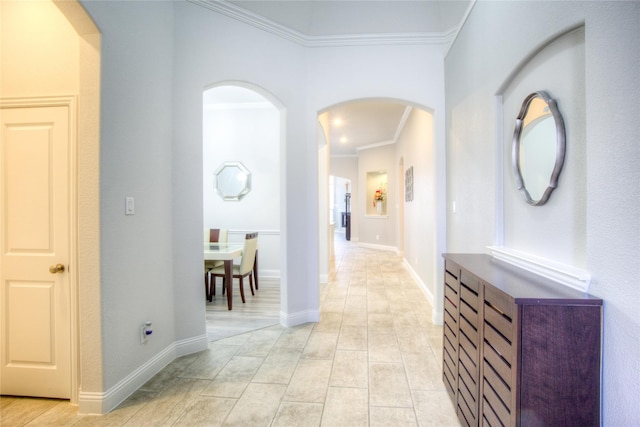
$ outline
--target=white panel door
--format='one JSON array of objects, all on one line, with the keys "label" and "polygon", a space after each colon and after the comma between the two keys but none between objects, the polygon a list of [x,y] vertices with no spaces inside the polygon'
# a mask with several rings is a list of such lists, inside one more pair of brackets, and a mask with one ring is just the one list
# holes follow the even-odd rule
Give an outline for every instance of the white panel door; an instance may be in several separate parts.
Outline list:
[{"label": "white panel door", "polygon": [[70,257],[70,207],[69,203],[70,131],[70,106],[51,106],[53,107],[1,108],[0,165],[0,246],[1,250],[0,315],[0,394],[11,395],[69,398],[71,387],[71,330],[69,261]]}]

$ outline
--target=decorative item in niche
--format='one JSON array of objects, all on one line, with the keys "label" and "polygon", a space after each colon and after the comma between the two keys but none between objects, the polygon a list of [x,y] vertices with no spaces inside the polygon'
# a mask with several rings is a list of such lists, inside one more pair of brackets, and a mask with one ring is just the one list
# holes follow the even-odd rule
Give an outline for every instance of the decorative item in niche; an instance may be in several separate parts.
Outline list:
[{"label": "decorative item in niche", "polygon": [[383,203],[387,194],[381,185],[378,189],[375,190],[373,198],[373,204],[376,208],[376,212],[378,215],[382,215],[383,209]]},{"label": "decorative item in niche", "polygon": [[541,91],[532,93],[525,98],[515,124],[512,152],[512,161],[518,190],[522,193],[527,203],[536,206],[544,205],[558,184],[558,179],[564,163],[566,140],[564,122],[555,102],[546,92]]},{"label": "decorative item in niche", "polygon": [[366,192],[371,195],[372,199],[368,199],[365,211],[366,215],[381,215],[383,216],[387,214],[387,202],[386,204],[387,196],[387,171],[380,171],[366,172]]},{"label": "decorative item in niche", "polygon": [[409,202],[413,200],[413,166],[412,166],[405,171],[405,202]]},{"label": "decorative item in niche", "polygon": [[224,201],[239,201],[251,190],[251,174],[247,168],[240,162],[224,162],[216,171],[214,175],[215,182],[214,187],[216,191]]}]

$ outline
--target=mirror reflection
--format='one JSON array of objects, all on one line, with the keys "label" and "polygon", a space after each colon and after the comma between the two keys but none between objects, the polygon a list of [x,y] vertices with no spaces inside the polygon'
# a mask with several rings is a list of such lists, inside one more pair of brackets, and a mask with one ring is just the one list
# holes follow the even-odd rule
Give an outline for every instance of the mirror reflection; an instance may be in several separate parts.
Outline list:
[{"label": "mirror reflection", "polygon": [[565,142],[564,123],[555,103],[545,92],[537,92],[528,96],[523,103],[522,108],[516,122],[513,146],[513,163],[518,188],[522,193],[528,203],[534,205],[542,205],[547,201],[551,193],[557,186],[557,180],[564,162]]},{"label": "mirror reflection", "polygon": [[224,200],[237,201],[249,193],[251,186],[251,175],[248,169],[239,162],[224,162],[215,173],[215,187],[216,191]]}]

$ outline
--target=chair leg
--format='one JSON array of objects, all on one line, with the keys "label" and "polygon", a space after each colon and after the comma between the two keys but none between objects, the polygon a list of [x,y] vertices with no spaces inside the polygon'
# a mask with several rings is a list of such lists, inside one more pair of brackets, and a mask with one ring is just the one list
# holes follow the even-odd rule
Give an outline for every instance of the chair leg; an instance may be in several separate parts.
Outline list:
[{"label": "chair leg", "polygon": [[258,270],[258,252],[256,249],[256,255],[254,260],[253,273],[254,280],[255,284],[255,289],[257,290],[259,289],[258,276],[257,274]]},{"label": "chair leg", "polygon": [[204,274],[204,278],[206,297],[208,301],[212,301],[211,297],[209,283],[209,273],[207,270]]},{"label": "chair leg", "polygon": [[211,289],[210,290],[210,294],[214,296],[216,295],[216,277],[214,276],[212,276],[210,280],[211,284],[210,285]]},{"label": "chair leg", "polygon": [[253,280],[252,275],[250,272],[248,278],[249,276],[250,287],[252,295],[255,295],[254,290]]},{"label": "chair leg", "polygon": [[239,283],[241,298],[242,302],[245,303],[245,298],[243,284],[243,279],[241,275],[239,279]]}]

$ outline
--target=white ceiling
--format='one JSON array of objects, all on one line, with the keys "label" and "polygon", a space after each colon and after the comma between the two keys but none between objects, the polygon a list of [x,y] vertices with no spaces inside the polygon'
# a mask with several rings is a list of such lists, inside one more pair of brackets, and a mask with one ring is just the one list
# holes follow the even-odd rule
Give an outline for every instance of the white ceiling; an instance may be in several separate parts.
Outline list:
[{"label": "white ceiling", "polygon": [[[190,0],[248,23],[307,45],[314,43],[340,40],[353,40],[354,36],[364,40],[381,36],[398,37],[408,35],[414,38],[424,36],[429,39],[445,40],[447,34],[453,33],[462,22],[468,9],[475,0],[345,0],[341,1],[327,0],[256,0],[252,1],[238,0],[227,1],[209,0]],[[331,156],[355,156],[359,150],[395,142],[410,108],[404,104],[377,100],[367,100],[347,103],[327,110],[330,118],[329,140]],[[341,118],[342,125],[333,124],[336,118]],[[346,138],[347,142],[341,143],[340,138]]]},{"label": "white ceiling", "polygon": [[[330,145],[330,153],[331,157],[340,156],[353,156],[360,150],[395,143],[404,123],[406,117],[412,108],[402,103],[397,102],[368,100],[350,102],[328,109],[330,127],[328,134]],[[340,123],[335,123],[338,118]]]},{"label": "white ceiling", "polygon": [[462,18],[471,0],[350,0],[346,1],[320,0],[306,0],[302,1],[288,0],[273,1],[269,0],[246,1],[242,0],[234,0],[229,2],[297,32],[311,37],[364,34],[403,33],[441,33],[446,32],[459,25]]}]

